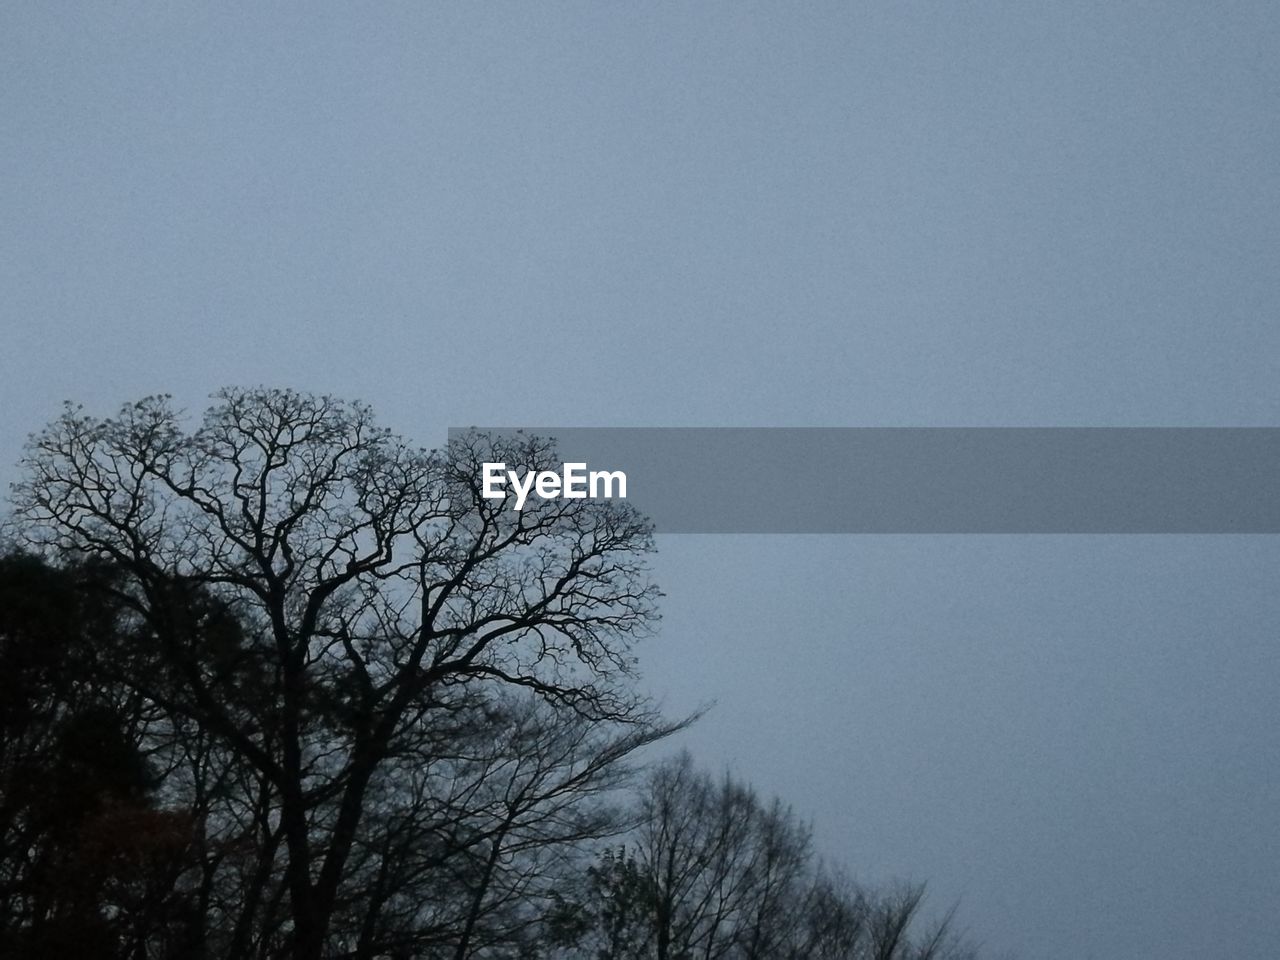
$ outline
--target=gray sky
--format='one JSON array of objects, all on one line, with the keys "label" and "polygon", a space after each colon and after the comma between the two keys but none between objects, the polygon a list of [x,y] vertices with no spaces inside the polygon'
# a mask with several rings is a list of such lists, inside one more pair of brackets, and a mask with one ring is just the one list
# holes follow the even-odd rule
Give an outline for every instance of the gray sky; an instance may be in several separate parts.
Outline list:
[{"label": "gray sky", "polygon": [[[395,429],[434,445],[450,425],[503,422],[603,425],[1280,425],[1280,8],[1270,3],[1022,3],[418,5],[355,8],[5,4],[0,30],[0,480],[12,479],[22,440],[72,397],[103,413],[148,392],[170,392],[194,410],[221,384],[289,385],[368,399]],[[812,817],[824,847],[866,879],[930,877],[938,903],[961,896],[965,920],[990,947],[1050,960],[1275,956],[1280,895],[1280,541],[1267,537],[663,537],[657,571],[668,592],[663,630],[643,655],[649,685],[677,708],[715,697],[721,705],[686,740],[705,764],[726,763]]]}]

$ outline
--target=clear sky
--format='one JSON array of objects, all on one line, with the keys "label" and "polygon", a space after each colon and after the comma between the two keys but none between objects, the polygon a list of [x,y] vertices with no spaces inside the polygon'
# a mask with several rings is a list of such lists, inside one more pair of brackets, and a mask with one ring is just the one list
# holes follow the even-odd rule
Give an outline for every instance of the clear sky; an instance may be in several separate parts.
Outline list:
[{"label": "clear sky", "polygon": [[[196,411],[221,384],[285,385],[364,398],[396,429],[432,446],[450,425],[1280,425],[1280,8],[1272,3],[937,2],[264,5],[4,4],[0,19],[0,480],[12,480],[22,441],[71,397],[102,413],[147,393],[168,392]],[[957,898],[975,935],[1031,960],[1262,960],[1276,956],[1280,883],[1280,539],[1267,537],[669,537],[662,538],[656,572],[668,591],[662,634],[643,653],[648,685],[677,709],[714,697],[720,706],[685,740],[706,765],[726,764],[811,817],[824,847],[866,879],[930,878],[938,904]]]}]

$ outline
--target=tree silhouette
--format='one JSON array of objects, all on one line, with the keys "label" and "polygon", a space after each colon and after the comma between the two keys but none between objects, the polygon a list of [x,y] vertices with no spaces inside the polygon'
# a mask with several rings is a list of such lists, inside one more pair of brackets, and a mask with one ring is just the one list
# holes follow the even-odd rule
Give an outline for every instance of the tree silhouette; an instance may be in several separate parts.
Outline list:
[{"label": "tree silhouette", "polygon": [[[452,442],[443,454],[415,449],[379,427],[363,405],[279,390],[226,390],[190,434],[164,398],[148,398],[100,421],[72,408],[31,441],[14,501],[28,544],[49,554],[110,564],[119,575],[109,588],[139,637],[134,656],[119,664],[121,682],[147,701],[152,747],[174,771],[184,766],[185,792],[199,802],[206,852],[218,862],[203,882],[209,904],[240,915],[221,918],[217,927],[236,931],[225,948],[242,955],[282,950],[312,960],[349,938],[330,923],[363,893],[351,887],[353,858],[368,850],[361,832],[372,792],[386,805],[413,805],[413,788],[386,783],[407,757],[435,752],[438,728],[471,705],[478,690],[519,689],[597,724],[655,731],[658,718],[628,688],[631,642],[653,622],[656,590],[647,580],[643,558],[653,545],[649,525],[623,501],[543,500],[519,513],[480,496],[480,462],[499,459],[522,469],[549,469],[554,449],[545,439],[469,436]],[[247,885],[249,896],[219,895]]]},{"label": "tree silhouette", "polygon": [[0,558],[0,956],[105,960],[579,960],[951,960],[966,955],[944,921],[921,931],[922,886],[905,885],[881,894],[852,884],[814,858],[809,830],[780,801],[764,802],[743,782],[700,772],[686,754],[658,765],[636,787],[640,752],[694,719],[665,720],[633,687],[633,644],[654,625],[658,593],[647,574],[651,526],[622,500],[532,500],[522,512],[481,496],[481,463],[501,460],[520,472],[559,467],[549,439],[464,433],[439,452],[416,449],[377,425],[366,406],[284,390],[224,390],[193,431],[163,398],[147,398],[103,420],[73,408],[31,439],[14,497],[14,528],[24,551]]},{"label": "tree silhouette", "polygon": [[193,821],[186,811],[156,808],[156,780],[137,738],[141,705],[123,689],[103,680],[96,663],[122,649],[117,610],[85,585],[102,580],[91,568],[60,572],[24,555],[0,558],[0,905],[0,954],[19,957],[124,956],[187,956],[192,929],[190,896],[182,881],[193,876]]},{"label": "tree silhouette", "polygon": [[951,930],[954,910],[930,927],[921,921],[924,885],[904,884],[883,893],[862,889],[821,865],[812,854],[810,832],[780,801],[762,802],[751,788],[727,775],[717,779],[698,769],[686,752],[654,768],[637,797],[639,824],[622,846],[605,850],[583,878],[575,933],[559,956],[614,960],[964,960],[974,954]]}]

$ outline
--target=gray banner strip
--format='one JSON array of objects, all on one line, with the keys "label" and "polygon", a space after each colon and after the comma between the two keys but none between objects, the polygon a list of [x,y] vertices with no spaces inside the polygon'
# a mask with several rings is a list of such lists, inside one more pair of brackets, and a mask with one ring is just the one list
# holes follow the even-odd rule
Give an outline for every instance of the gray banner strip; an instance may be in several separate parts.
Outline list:
[{"label": "gray banner strip", "polygon": [[520,428],[523,433],[556,438],[560,460],[584,462],[593,470],[624,470],[627,476],[628,500],[650,517],[659,533],[1280,533],[1280,428],[1259,428]]}]

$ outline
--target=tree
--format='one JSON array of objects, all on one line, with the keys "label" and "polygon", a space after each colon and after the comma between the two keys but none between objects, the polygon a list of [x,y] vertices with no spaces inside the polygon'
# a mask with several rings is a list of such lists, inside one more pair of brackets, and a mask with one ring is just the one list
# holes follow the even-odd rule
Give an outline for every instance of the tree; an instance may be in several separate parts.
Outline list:
[{"label": "tree", "polygon": [[164,398],[149,398],[101,420],[73,408],[32,439],[15,496],[15,530],[27,553],[0,558],[0,952],[27,960],[76,952],[105,960],[284,960],[956,960],[970,955],[950,932],[951,915],[922,930],[923,886],[903,885],[882,894],[853,884],[815,860],[809,829],[778,801],[766,802],[734,777],[712,778],[682,755],[652,769],[632,803],[621,802],[638,752],[693,720],[666,721],[631,687],[632,645],[654,624],[657,593],[644,566],[652,531],[622,500],[534,500],[521,512],[481,496],[481,463],[501,460],[520,472],[555,468],[553,444],[541,437],[465,434],[442,451],[416,450],[378,426],[365,406],[281,390],[226,390],[191,433]]},{"label": "tree", "polygon": [[351,954],[368,958],[393,949],[456,960],[531,949],[555,935],[553,928],[560,921],[561,891],[581,869],[595,841],[613,836],[634,825],[633,816],[612,800],[631,775],[627,759],[636,750],[673,732],[681,723],[611,729],[571,711],[553,709],[530,693],[514,692],[460,709],[438,743],[389,766],[382,791],[409,790],[413,803],[386,803],[374,796],[369,805],[372,817],[353,865],[361,896],[348,904],[347,928],[362,931]]},{"label": "tree", "polygon": [[[440,452],[415,449],[378,426],[364,405],[282,390],[222,390],[198,429],[188,432],[165,398],[147,398],[104,420],[72,408],[30,441],[14,509],[25,543],[55,560],[77,558],[110,566],[114,574],[100,585],[123,611],[133,643],[112,667],[115,680],[144,702],[148,748],[169,773],[167,789],[186,800],[200,823],[200,899],[220,955],[287,956],[305,960],[356,949],[364,926],[334,930],[366,897],[369,872],[388,867],[369,851],[397,849],[397,811],[412,819],[435,801],[402,775],[416,763],[440,760],[450,749],[441,735],[504,690],[529,692],[559,717],[573,715],[604,730],[617,725],[644,742],[665,730],[654,713],[630,692],[631,645],[657,617],[643,556],[652,549],[651,528],[624,501],[559,499],[532,503],[519,513],[480,495],[480,463],[503,460],[516,469],[550,469],[554,450],[546,439],[469,434]],[[538,799],[553,806],[556,776],[571,776],[561,764]]]},{"label": "tree", "polygon": [[726,775],[718,782],[696,769],[687,753],[656,769],[641,800],[644,822],[637,840],[637,861],[652,886],[656,960],[699,957],[708,960],[727,957],[759,958],[780,956],[794,918],[793,906],[806,879],[810,856],[810,833],[779,802],[764,806],[751,789]]},{"label": "tree", "polygon": [[638,797],[640,824],[623,847],[606,850],[587,873],[577,934],[564,955],[602,960],[964,960],[973,954],[951,931],[954,909],[931,927],[921,925],[924,885],[904,884],[881,893],[860,888],[820,864],[812,855],[810,831],[780,801],[762,802],[752,789],[727,775],[717,779],[697,769],[685,753],[654,768]]},{"label": "tree", "polygon": [[137,737],[142,707],[127,691],[103,681],[95,662],[120,650],[117,610],[85,585],[102,579],[103,571],[91,569],[56,570],[27,555],[0,556],[0,955],[26,958],[76,955],[115,958],[190,956],[192,926],[189,881],[194,873],[193,822],[187,811],[156,807],[156,777]]}]

